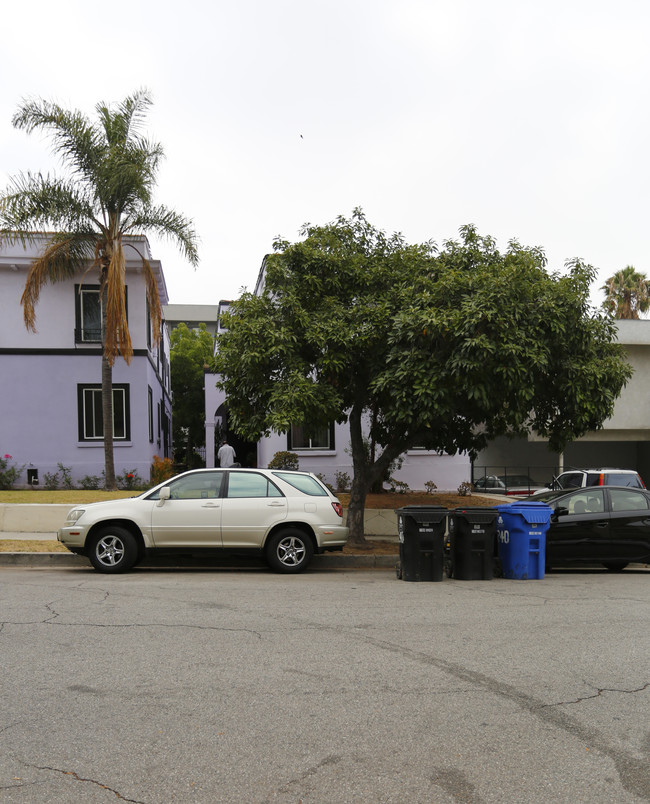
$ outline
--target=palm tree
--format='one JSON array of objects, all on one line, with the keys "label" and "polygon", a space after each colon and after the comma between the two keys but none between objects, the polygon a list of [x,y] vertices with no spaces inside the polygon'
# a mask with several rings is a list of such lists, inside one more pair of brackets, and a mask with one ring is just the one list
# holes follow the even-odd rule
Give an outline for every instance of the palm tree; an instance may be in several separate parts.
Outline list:
[{"label": "palm tree", "polygon": [[11,179],[8,189],[0,195],[0,236],[26,243],[38,242],[44,231],[55,231],[54,235],[47,235],[45,245],[29,271],[21,300],[26,328],[35,332],[35,309],[43,285],[71,278],[79,271],[98,270],[102,306],[102,393],[106,488],[115,488],[113,449],[112,370],[117,355],[129,363],[133,353],[126,315],[125,272],[126,268],[125,247],[134,249],[141,261],[156,342],[160,339],[162,313],[154,275],[150,265],[131,236],[151,233],[172,239],[191,264],[198,264],[197,238],[192,221],[163,206],[153,205],[152,197],[157,171],[164,152],[159,144],[150,141],[139,133],[152,98],[146,90],[139,90],[114,107],[101,103],[96,106],[97,120],[93,123],[79,111],[69,111],[56,104],[41,100],[26,101],[12,118],[14,127],[27,131],[44,130],[51,135],[53,153],[59,155],[69,175],[65,179],[27,172]]},{"label": "palm tree", "polygon": [[618,319],[639,319],[641,313],[647,312],[650,307],[650,284],[645,275],[637,272],[633,266],[628,266],[609,278],[601,289],[605,292],[606,296],[603,306],[607,311],[613,313]]}]

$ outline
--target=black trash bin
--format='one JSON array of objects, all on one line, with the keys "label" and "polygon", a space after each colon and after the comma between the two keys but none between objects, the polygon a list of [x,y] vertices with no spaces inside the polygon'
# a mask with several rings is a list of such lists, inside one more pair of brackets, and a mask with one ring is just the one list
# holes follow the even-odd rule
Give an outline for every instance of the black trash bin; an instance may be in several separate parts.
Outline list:
[{"label": "black trash bin", "polygon": [[497,512],[494,508],[476,507],[474,508],[457,508],[449,513],[449,530],[451,561],[450,576],[462,580],[488,580],[494,578],[494,562],[496,551]]},{"label": "black trash bin", "polygon": [[400,560],[397,572],[398,578],[407,581],[442,581],[444,551],[443,547],[446,528],[447,509],[441,506],[422,506],[412,505],[396,510],[398,517],[398,530],[400,545]]}]

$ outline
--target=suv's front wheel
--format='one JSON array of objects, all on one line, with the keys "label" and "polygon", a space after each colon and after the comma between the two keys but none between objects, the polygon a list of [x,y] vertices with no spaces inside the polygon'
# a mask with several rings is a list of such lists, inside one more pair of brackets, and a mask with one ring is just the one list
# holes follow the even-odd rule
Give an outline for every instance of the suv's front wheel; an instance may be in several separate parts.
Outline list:
[{"label": "suv's front wheel", "polygon": [[268,541],[265,552],[266,561],[273,570],[283,573],[298,573],[305,569],[310,562],[313,555],[313,546],[310,537],[302,531],[296,528],[286,528],[273,535]]},{"label": "suv's front wheel", "polygon": [[88,556],[95,569],[104,573],[120,573],[129,569],[137,562],[138,552],[136,540],[128,530],[120,526],[106,526],[93,537],[89,547]]}]

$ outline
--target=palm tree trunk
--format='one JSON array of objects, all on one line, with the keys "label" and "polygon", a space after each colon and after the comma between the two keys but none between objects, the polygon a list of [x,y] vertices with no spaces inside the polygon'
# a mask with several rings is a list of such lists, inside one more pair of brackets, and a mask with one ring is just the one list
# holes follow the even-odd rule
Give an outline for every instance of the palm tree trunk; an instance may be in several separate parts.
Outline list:
[{"label": "palm tree trunk", "polygon": [[106,324],[106,288],[104,284],[102,296],[102,361],[101,384],[103,427],[104,451],[105,468],[104,472],[105,478],[105,489],[114,491],[117,487],[115,476],[113,441],[113,405],[112,382],[112,366],[105,354]]}]

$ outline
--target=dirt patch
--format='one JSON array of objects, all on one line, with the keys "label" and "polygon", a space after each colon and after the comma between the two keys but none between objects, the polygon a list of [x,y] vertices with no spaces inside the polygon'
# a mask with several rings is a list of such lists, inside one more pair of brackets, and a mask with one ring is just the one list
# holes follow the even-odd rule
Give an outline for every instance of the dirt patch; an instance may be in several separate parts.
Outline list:
[{"label": "dirt patch", "polygon": [[[501,500],[495,497],[476,495],[463,496],[453,493],[436,493],[430,494],[423,492],[409,492],[401,494],[387,492],[380,494],[369,494],[366,499],[366,509],[372,509],[393,510],[410,505],[418,505],[441,506],[451,509],[459,507],[472,507],[493,506],[507,501],[505,497]],[[348,507],[350,495],[345,493],[340,493],[336,495],[345,509]]]}]

